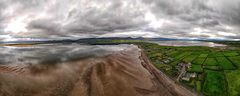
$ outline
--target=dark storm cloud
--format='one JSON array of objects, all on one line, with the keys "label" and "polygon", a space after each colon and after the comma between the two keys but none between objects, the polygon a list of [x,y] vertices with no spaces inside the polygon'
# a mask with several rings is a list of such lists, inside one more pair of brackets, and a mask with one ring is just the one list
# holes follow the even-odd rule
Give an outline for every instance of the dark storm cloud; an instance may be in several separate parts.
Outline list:
[{"label": "dark storm cloud", "polygon": [[[86,0],[80,0],[82,1],[74,0],[69,1],[65,0],[24,0],[26,1],[18,0],[10,0],[8,1],[2,1],[1,3],[3,11],[1,11],[1,18],[9,18],[2,22],[1,21],[1,25],[5,27],[5,33],[13,34],[20,33],[27,30],[27,33],[39,35],[40,34],[44,35],[49,34],[69,34],[69,35],[77,33],[94,34],[101,34],[117,30],[128,30],[134,28],[138,28],[143,26],[147,23],[144,20],[144,14],[145,10],[139,1],[132,1],[130,2],[126,0],[121,1],[103,0],[94,0],[90,1]],[[21,27],[13,31],[14,26],[19,26]],[[24,23],[28,26],[23,26]]]},{"label": "dark storm cloud", "polygon": [[240,25],[240,20],[239,18],[240,14],[240,10],[239,12],[240,8],[240,1],[238,0],[231,0],[227,1],[225,0],[221,0],[221,2],[213,2],[217,4],[212,4],[216,11],[217,11],[222,14],[220,15],[225,18],[221,20],[223,20],[233,24],[237,24]]},{"label": "dark storm cloud", "polygon": [[48,20],[33,20],[35,21],[31,21],[29,24],[28,28],[31,29],[36,29],[41,30],[47,32],[56,32],[60,29],[58,28],[59,26],[58,25],[52,22],[48,22]]},{"label": "dark storm cloud", "polygon": [[[183,34],[182,36],[187,37],[193,37],[196,35],[202,37],[200,36],[206,37],[217,38],[224,38],[224,36],[220,36],[216,33],[221,32],[229,33],[239,35],[240,19],[239,21],[240,11],[240,1],[238,0],[228,0],[230,1],[222,0],[183,0],[152,0],[144,1],[151,6],[151,11],[156,15],[161,18],[164,18],[169,20],[175,23],[177,22],[177,24],[173,25],[170,26],[172,27],[166,26],[166,25],[162,28],[157,29],[157,30],[168,29],[164,31],[170,30],[175,32],[176,37],[178,33]],[[198,34],[194,28],[200,28],[202,30],[207,30],[210,31],[206,34]],[[187,33],[195,33],[193,32],[197,33],[195,35],[193,34],[188,34],[187,36]],[[175,34],[171,32],[171,36]]]},{"label": "dark storm cloud", "polygon": [[[181,37],[185,38],[189,37],[194,38],[220,38],[235,39],[240,36],[239,30],[240,24],[240,0],[162,0],[0,0],[0,33],[1,37],[10,35],[16,37],[52,37],[56,38],[61,37],[80,37],[87,36],[85,37],[110,36],[132,36],[134,35],[139,36],[152,37],[160,36],[165,37],[171,37],[176,38]],[[129,34],[125,34],[124,32],[129,32]]]}]

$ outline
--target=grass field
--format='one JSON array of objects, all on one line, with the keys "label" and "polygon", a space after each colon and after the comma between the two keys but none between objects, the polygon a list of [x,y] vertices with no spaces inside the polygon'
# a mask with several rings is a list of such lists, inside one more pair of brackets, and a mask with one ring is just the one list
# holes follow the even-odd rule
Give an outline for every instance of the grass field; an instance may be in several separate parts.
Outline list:
[{"label": "grass field", "polygon": [[197,55],[193,55],[195,54],[191,55],[190,55],[184,58],[183,61],[187,62],[191,62],[197,57],[199,56]]},{"label": "grass field", "polygon": [[222,70],[222,67],[218,66],[203,66],[204,69],[213,70],[218,71]]},{"label": "grass field", "polygon": [[236,56],[234,57],[228,57],[230,60],[232,62],[238,67],[240,68],[240,56]]},{"label": "grass field", "polygon": [[190,55],[192,53],[190,52],[185,52],[181,54],[180,54],[175,57],[177,59],[182,59],[186,56]]},{"label": "grass field", "polygon": [[209,55],[207,54],[200,54],[199,57],[201,58],[205,58]]},{"label": "grass field", "polygon": [[171,57],[174,57],[182,53],[178,51],[172,51],[166,54],[167,55]]},{"label": "grass field", "polygon": [[231,69],[235,69],[235,67],[227,58],[223,57],[217,57],[216,59],[218,63],[222,68],[222,69],[227,70]]},{"label": "grass field", "polygon": [[190,72],[194,72],[199,73],[203,72],[203,69],[201,65],[196,65],[192,64],[192,67],[189,69],[187,70]]},{"label": "grass field", "polygon": [[224,52],[223,54],[226,56],[235,56],[240,55],[236,52]]},{"label": "grass field", "polygon": [[197,92],[201,92],[201,81],[196,81],[196,90]]},{"label": "grass field", "polygon": [[214,66],[218,65],[218,64],[215,58],[207,58],[204,63],[203,65],[210,66]]},{"label": "grass field", "polygon": [[231,96],[240,96],[240,77],[239,79],[240,75],[240,70],[236,70],[232,71],[231,69],[231,71],[227,70],[229,71],[225,71],[227,80],[228,81],[228,85],[229,89],[228,91],[230,95]]},{"label": "grass field", "polygon": [[181,60],[176,60],[172,62],[171,61],[170,65],[175,66],[177,66],[180,61],[181,63]]},{"label": "grass field", "polygon": [[222,52],[212,52],[207,56],[211,58],[224,56]]},{"label": "grass field", "polygon": [[201,57],[199,57],[192,61],[193,64],[202,65],[206,59],[207,58]]},{"label": "grass field", "polygon": [[203,91],[204,95],[209,96],[227,96],[227,86],[223,72],[214,71],[210,70],[205,70],[205,76],[206,74],[203,88]]}]

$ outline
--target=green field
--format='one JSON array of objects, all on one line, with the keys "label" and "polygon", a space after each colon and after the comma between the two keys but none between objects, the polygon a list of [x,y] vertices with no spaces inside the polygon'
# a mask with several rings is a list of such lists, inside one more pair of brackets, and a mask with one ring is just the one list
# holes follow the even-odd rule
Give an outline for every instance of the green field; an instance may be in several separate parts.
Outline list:
[{"label": "green field", "polygon": [[186,62],[191,62],[197,57],[199,56],[197,55],[190,55],[186,57],[182,60]]},{"label": "green field", "polygon": [[181,63],[181,60],[176,60],[172,62],[171,61],[170,65],[175,66],[177,66],[180,61]]},{"label": "green field", "polygon": [[192,61],[193,64],[202,65],[206,59],[207,58],[201,57],[199,57]]},{"label": "green field", "polygon": [[218,65],[218,64],[215,58],[207,58],[204,63],[205,66],[214,66]]},{"label": "green field", "polygon": [[177,59],[182,59],[187,56],[191,54],[191,52],[184,52],[180,54],[175,57]]},{"label": "green field", "polygon": [[233,65],[234,64],[239,67],[240,67],[240,56],[237,56],[233,57],[227,57],[229,58],[232,63],[233,61]]},{"label": "green field", "polygon": [[200,54],[199,57],[201,58],[205,58],[209,55],[207,54]]},{"label": "green field", "polygon": [[227,58],[223,57],[218,57],[215,59],[219,62],[217,63],[223,68],[221,69],[227,70],[231,69],[235,69],[235,67]]},{"label": "green field", "polygon": [[204,95],[209,96],[227,96],[227,85],[225,80],[224,73],[222,72],[207,70],[205,70],[205,75],[206,75],[204,79],[205,79],[203,87],[203,91]]},{"label": "green field", "polygon": [[201,92],[201,81],[196,81],[196,90],[197,92]]},{"label": "green field", "polygon": [[224,52],[223,54],[226,56],[237,56],[240,55],[236,52]]},{"label": "green field", "polygon": [[189,69],[187,70],[190,72],[194,72],[199,73],[203,72],[203,69],[201,65],[193,65],[192,63],[192,67]]},{"label": "green field", "polygon": [[204,69],[213,70],[218,71],[222,70],[222,67],[218,66],[203,66]]},{"label": "green field", "polygon": [[231,96],[240,96],[240,70],[235,70],[233,71],[226,71],[225,70],[226,76],[228,83],[229,90],[228,91],[230,95]]},{"label": "green field", "polygon": [[207,56],[211,58],[224,56],[222,52],[212,52]]},{"label": "green field", "polygon": [[172,51],[166,54],[167,55],[171,57],[174,57],[182,53],[178,51]]}]

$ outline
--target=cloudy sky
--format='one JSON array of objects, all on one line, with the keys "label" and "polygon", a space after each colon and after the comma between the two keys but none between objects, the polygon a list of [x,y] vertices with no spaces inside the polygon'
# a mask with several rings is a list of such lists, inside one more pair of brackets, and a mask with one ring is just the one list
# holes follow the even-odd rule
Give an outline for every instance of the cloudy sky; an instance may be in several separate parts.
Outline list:
[{"label": "cloudy sky", "polygon": [[180,38],[189,38],[196,39],[194,38],[211,39],[240,39],[240,0],[0,0],[0,41],[8,41],[20,39],[48,39],[71,38],[105,37],[144,37],[148,38],[157,37]]}]

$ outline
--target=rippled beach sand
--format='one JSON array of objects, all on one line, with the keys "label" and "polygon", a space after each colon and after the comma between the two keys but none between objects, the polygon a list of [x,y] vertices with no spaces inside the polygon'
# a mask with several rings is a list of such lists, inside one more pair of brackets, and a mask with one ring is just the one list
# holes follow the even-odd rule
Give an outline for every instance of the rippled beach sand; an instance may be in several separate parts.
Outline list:
[{"label": "rippled beach sand", "polygon": [[[5,60],[4,63],[12,63],[10,64],[0,64],[0,96],[194,96],[195,94],[188,90],[176,84],[170,79],[152,65],[144,54],[141,49],[134,45],[114,45],[112,46],[97,46],[97,48],[87,46],[84,50],[80,49],[72,49],[69,46],[67,51],[63,48],[65,51],[61,50],[55,51],[49,49],[48,51],[53,53],[40,54],[39,58],[34,57],[38,59],[41,57],[45,59],[40,62],[33,59],[26,61],[24,61],[27,57],[30,58],[29,54],[26,54],[27,51],[18,54],[22,54],[22,58],[12,56],[12,62]],[[62,52],[63,55],[58,54],[52,55],[51,54],[57,53]],[[94,50],[96,51],[83,51],[86,49]],[[12,64],[18,62],[22,64]],[[75,54],[72,58],[71,54]],[[51,60],[46,60],[48,57]],[[75,53],[81,51],[79,54]],[[57,56],[55,58],[51,56]],[[17,50],[15,49],[10,51]],[[45,47],[42,49],[46,49]]]}]

